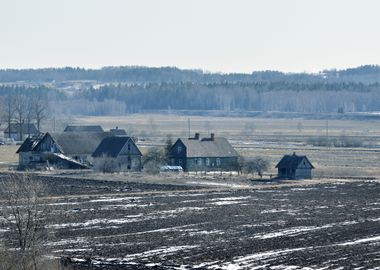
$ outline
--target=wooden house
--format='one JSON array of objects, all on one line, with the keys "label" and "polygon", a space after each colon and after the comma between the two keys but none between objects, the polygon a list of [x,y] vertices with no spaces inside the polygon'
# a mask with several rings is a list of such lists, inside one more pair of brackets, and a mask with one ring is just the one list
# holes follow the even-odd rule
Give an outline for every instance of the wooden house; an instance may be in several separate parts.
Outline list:
[{"label": "wooden house", "polygon": [[22,141],[29,137],[35,136],[39,133],[37,129],[34,124],[26,124],[24,123],[20,125],[21,124],[15,123],[11,123],[4,131],[4,138],[10,138],[16,141]]},{"label": "wooden house", "polygon": [[85,168],[92,164],[92,154],[96,148],[105,137],[110,136],[110,133],[104,132],[97,133],[93,132],[86,133],[82,132],[65,132],[61,133],[45,133],[31,138],[27,138],[17,151],[19,155],[19,169],[32,168],[36,168],[40,166],[46,166],[46,164],[53,165],[60,168],[79,168],[82,164]]},{"label": "wooden house", "polygon": [[141,159],[142,155],[140,151],[136,145],[131,137],[125,136],[114,136],[112,137],[108,137],[103,139],[92,155],[94,164],[94,168],[100,170],[104,172],[125,171],[140,171],[142,167]]},{"label": "wooden house", "polygon": [[300,156],[296,155],[296,153],[291,154],[293,155],[285,155],[276,166],[278,170],[278,178],[289,179],[311,179],[312,177],[312,169],[314,169],[314,167],[311,162],[310,162],[306,156]]},{"label": "wooden house", "polygon": [[220,137],[215,137],[213,133],[207,138],[201,138],[197,132],[193,138],[179,138],[170,149],[169,156],[169,162],[171,166],[181,166],[184,171],[233,171],[237,169],[238,159],[239,155],[226,138]]},{"label": "wooden house", "polygon": [[64,130],[64,132],[95,132],[99,133],[100,132],[104,132],[103,128],[99,125],[68,125]]}]

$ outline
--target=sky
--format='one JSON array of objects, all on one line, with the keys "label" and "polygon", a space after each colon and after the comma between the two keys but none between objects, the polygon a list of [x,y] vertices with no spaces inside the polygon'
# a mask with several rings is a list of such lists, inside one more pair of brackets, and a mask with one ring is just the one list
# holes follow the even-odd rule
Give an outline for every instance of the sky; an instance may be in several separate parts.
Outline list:
[{"label": "sky", "polygon": [[279,70],[287,72],[315,72],[320,70],[334,68],[341,69],[368,64],[380,64],[380,0],[374,0],[32,0],[0,0],[0,68],[31,68],[71,66],[75,67],[96,68],[104,66],[124,66],[128,65],[149,66],[176,66],[180,68],[201,69],[212,72],[250,72],[260,70]]}]

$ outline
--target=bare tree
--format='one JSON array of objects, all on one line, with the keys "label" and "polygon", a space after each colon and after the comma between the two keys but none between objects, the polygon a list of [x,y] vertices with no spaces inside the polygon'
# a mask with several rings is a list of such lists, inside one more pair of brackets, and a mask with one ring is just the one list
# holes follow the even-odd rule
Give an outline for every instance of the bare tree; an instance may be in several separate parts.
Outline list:
[{"label": "bare tree", "polygon": [[47,118],[48,106],[46,99],[43,99],[41,95],[37,94],[32,97],[31,111],[36,121],[37,129],[39,133],[41,129],[41,122]]},{"label": "bare tree", "polygon": [[150,174],[158,174],[162,165],[166,164],[166,157],[164,149],[157,147],[153,147],[148,150],[148,152],[144,155],[143,164],[145,173],[146,172]]},{"label": "bare tree", "polygon": [[6,121],[8,125],[8,138],[12,137],[11,136],[11,131],[10,127],[14,118],[15,114],[15,100],[13,96],[9,94],[5,99],[4,102],[4,114]]},{"label": "bare tree", "polygon": [[17,123],[19,127],[19,140],[23,140],[23,131],[22,127],[24,123],[26,116],[27,116],[28,108],[27,103],[28,105],[27,99],[24,95],[20,94],[17,94],[15,97],[14,105],[15,111],[15,115]]},{"label": "bare tree", "polygon": [[0,194],[2,202],[2,206],[0,209],[0,215],[3,221],[2,225],[4,233],[4,243],[0,248],[2,258],[0,261],[0,269],[13,269],[32,270],[41,269],[43,263],[42,256],[46,251],[44,245],[47,234],[45,228],[46,208],[42,200],[40,199],[44,188],[41,182],[39,182],[30,175],[22,174],[8,174],[0,179]]},{"label": "bare tree", "polygon": [[252,174],[257,173],[262,179],[263,173],[269,169],[270,163],[268,160],[262,157],[256,157],[252,159],[250,159],[245,161],[244,168],[244,172],[248,174]]}]

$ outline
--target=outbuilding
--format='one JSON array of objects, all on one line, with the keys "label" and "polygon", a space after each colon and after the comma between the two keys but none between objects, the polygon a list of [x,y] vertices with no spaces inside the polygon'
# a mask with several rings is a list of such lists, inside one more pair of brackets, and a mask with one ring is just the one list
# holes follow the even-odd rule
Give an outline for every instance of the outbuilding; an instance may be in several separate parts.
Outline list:
[{"label": "outbuilding", "polygon": [[307,157],[305,155],[299,156],[295,152],[291,155],[285,155],[276,166],[278,170],[278,178],[287,179],[312,179],[312,171],[314,167]]}]

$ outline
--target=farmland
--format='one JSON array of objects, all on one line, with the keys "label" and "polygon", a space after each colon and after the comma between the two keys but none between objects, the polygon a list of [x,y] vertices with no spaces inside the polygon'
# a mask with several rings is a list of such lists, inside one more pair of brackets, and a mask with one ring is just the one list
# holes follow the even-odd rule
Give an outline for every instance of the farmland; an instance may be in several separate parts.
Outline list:
[{"label": "farmland", "polygon": [[[46,247],[49,257],[57,259],[66,258],[65,262],[79,269],[103,268],[114,269],[330,269],[347,268],[368,269],[380,266],[380,207],[380,187],[379,150],[380,126],[374,121],[330,120],[280,119],[268,119],[191,116],[191,132],[199,132],[206,137],[211,132],[227,137],[234,147],[245,157],[262,156],[270,160],[271,166],[264,179],[276,174],[275,165],[284,154],[295,152],[307,155],[315,167],[314,180],[273,183],[260,182],[252,175],[239,176],[235,174],[165,174],[152,176],[142,173],[101,174],[87,171],[79,172],[55,171],[33,174],[46,185],[47,189],[42,199],[51,211],[48,221],[49,238]],[[138,145],[144,153],[149,147],[164,145],[167,135],[171,134],[174,139],[179,136],[188,136],[188,116],[158,115],[134,115],[125,117],[103,117],[77,118],[73,123],[84,124],[99,124],[108,129],[116,126],[139,138]],[[329,139],[345,136],[367,142],[359,147],[329,147],[309,144],[310,137],[326,137],[327,124]],[[17,163],[16,146],[0,146],[2,171]]]},{"label": "farmland", "polygon": [[59,177],[39,176],[48,186],[44,202],[51,207],[52,218],[47,226],[51,236],[46,246],[53,257],[66,257],[78,267],[85,269],[102,266],[111,269],[253,269],[283,269],[289,266],[299,270],[305,267],[330,269],[360,267],[368,269],[379,265],[380,223],[379,193],[380,181],[331,180],[326,182],[311,181],[272,185],[254,184],[239,186],[198,185],[202,182],[185,182],[181,185],[165,184],[148,184],[125,181],[84,180],[73,177]]}]

